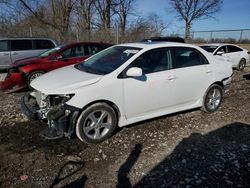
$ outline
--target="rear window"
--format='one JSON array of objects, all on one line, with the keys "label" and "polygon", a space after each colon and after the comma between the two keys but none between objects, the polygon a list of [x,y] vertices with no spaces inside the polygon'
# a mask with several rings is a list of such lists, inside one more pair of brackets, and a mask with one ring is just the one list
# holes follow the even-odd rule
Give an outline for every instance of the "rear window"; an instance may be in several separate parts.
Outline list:
[{"label": "rear window", "polygon": [[14,51],[30,50],[32,50],[32,41],[30,40],[12,40],[11,43],[11,50]]},{"label": "rear window", "polygon": [[54,44],[52,41],[48,40],[34,40],[34,49],[50,49],[56,46]]},{"label": "rear window", "polygon": [[228,53],[239,52],[240,51],[244,51],[242,49],[235,46],[228,45],[227,47],[228,49]]}]

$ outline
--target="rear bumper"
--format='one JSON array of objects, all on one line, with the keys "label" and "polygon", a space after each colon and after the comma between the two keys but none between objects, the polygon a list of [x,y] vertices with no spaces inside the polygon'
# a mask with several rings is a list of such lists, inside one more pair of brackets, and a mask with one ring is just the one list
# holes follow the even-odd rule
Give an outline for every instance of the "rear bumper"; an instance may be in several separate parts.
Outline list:
[{"label": "rear bumper", "polygon": [[7,91],[8,93],[20,90],[26,87],[25,83],[23,79],[23,77],[21,73],[11,73],[10,75],[5,78],[5,80],[0,82],[0,90]]}]

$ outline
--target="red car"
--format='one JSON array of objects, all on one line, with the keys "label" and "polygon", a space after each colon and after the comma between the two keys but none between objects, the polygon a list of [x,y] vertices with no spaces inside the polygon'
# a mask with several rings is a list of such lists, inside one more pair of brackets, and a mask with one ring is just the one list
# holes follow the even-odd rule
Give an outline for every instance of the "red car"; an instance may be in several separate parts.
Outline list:
[{"label": "red car", "polygon": [[74,43],[66,45],[61,45],[47,51],[36,57],[28,58],[16,61],[12,64],[8,70],[8,73],[4,81],[0,82],[0,89],[9,91],[7,92],[12,92],[20,90],[28,86],[29,89],[33,89],[30,85],[31,81],[41,75],[52,70],[69,65],[78,63],[84,60],[90,56],[106,48],[111,46],[111,44],[103,43],[87,43],[80,42],[78,43]]}]

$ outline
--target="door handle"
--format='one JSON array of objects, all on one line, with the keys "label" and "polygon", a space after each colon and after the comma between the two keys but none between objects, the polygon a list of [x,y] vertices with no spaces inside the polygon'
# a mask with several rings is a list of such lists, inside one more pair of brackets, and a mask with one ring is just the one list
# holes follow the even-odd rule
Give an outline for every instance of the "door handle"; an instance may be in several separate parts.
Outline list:
[{"label": "door handle", "polygon": [[9,53],[5,53],[2,55],[6,56],[10,54]]},{"label": "door handle", "polygon": [[212,72],[211,70],[207,70],[206,73],[208,74]]},{"label": "door handle", "polygon": [[170,75],[170,77],[169,75],[167,79],[171,81],[172,80],[176,79],[177,78],[173,75]]},{"label": "door handle", "polygon": [[16,52],[14,52],[13,55],[18,55],[18,53]]}]

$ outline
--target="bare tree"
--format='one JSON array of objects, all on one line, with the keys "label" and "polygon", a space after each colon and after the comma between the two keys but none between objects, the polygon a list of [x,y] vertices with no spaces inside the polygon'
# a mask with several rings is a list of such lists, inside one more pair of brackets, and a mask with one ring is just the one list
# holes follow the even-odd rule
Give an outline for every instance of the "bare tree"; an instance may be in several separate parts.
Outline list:
[{"label": "bare tree", "polygon": [[199,19],[204,18],[212,17],[214,13],[218,12],[223,2],[223,0],[170,0],[171,5],[173,8],[177,13],[180,19],[184,20],[185,22],[185,39],[189,41],[190,34],[190,30],[193,22]]},{"label": "bare tree", "polygon": [[125,31],[126,31],[128,15],[133,13],[133,8],[135,0],[116,0],[116,6],[112,7],[114,8],[113,10],[118,16],[120,24],[122,35],[123,36],[125,35]]},{"label": "bare tree", "polygon": [[[88,40],[90,40],[91,36],[91,28],[94,11],[94,1],[96,0],[78,0],[76,7],[76,13],[78,21],[77,26],[80,30],[80,34],[85,33],[85,30],[87,30]],[[86,40],[86,37],[85,38]]]},{"label": "bare tree", "polygon": [[167,28],[168,28],[169,24],[165,24],[161,18],[160,17],[160,16],[154,13],[151,13],[145,18],[140,17],[135,20],[134,23],[131,24],[127,32],[126,31],[127,36],[126,41],[132,42],[136,41],[140,41],[143,39],[153,37],[157,37],[162,36]]},{"label": "bare tree", "polygon": [[111,17],[115,14],[111,12],[112,10],[112,6],[116,5],[114,1],[115,0],[95,0],[95,7],[99,15],[100,20],[101,24],[100,22],[101,27],[99,28],[106,30],[104,31],[109,31],[111,27]]},{"label": "bare tree", "polygon": [[[51,11],[46,13],[49,14],[45,16],[44,13],[39,12],[39,6],[35,6],[35,8],[32,7],[32,0],[27,1],[23,0],[18,0],[23,6],[30,14],[29,16],[34,16],[37,20],[43,24],[52,28],[57,32],[59,36],[59,40],[62,41],[66,39],[66,35],[67,35],[70,24],[70,19],[72,12],[73,8],[75,5],[77,0],[53,0],[49,1],[50,3],[48,4],[48,8]],[[50,17],[51,14],[51,19],[49,19]]]}]

